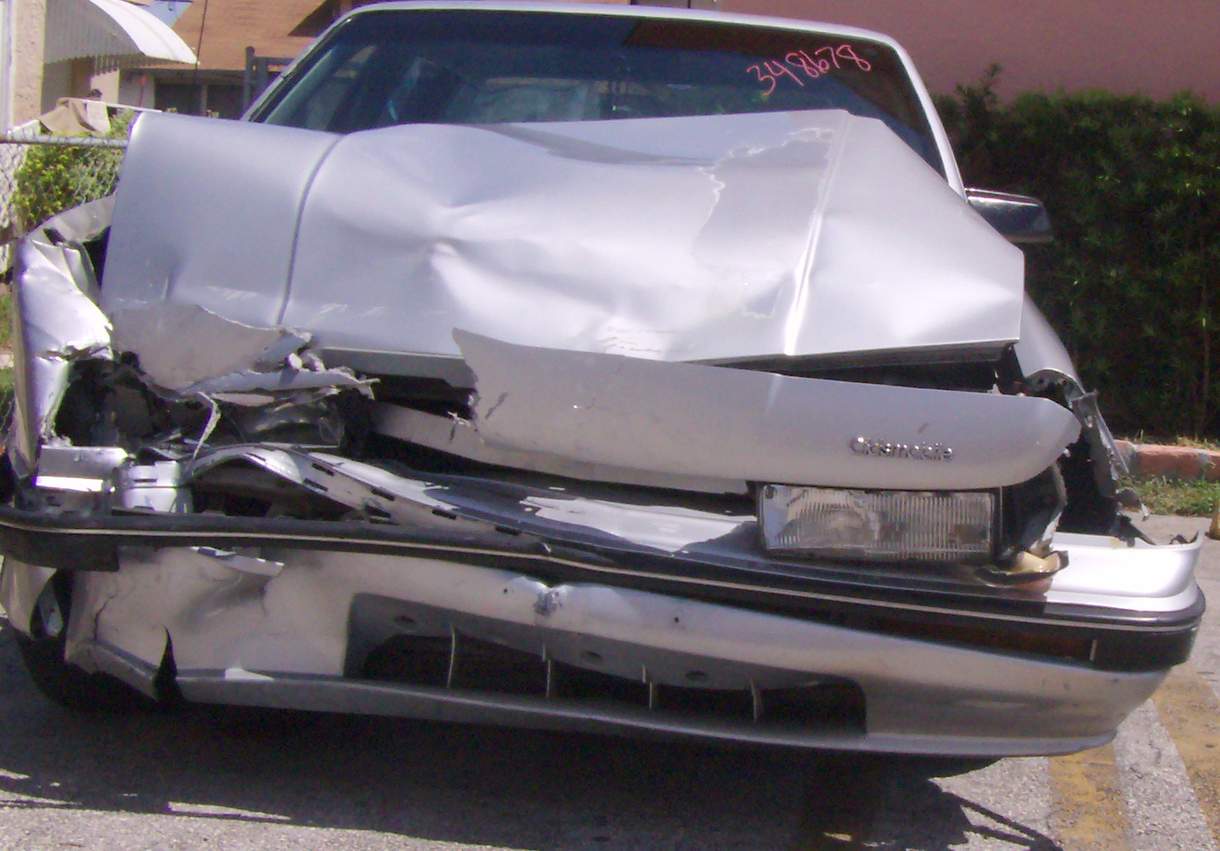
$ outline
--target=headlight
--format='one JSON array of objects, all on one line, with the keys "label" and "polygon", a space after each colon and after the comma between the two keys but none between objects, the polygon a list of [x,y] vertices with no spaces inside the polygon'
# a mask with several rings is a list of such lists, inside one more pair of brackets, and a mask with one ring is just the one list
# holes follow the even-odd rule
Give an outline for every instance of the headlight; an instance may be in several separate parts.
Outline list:
[{"label": "headlight", "polygon": [[777,485],[765,485],[760,492],[759,516],[764,546],[771,552],[816,555],[830,558],[892,562],[910,560],[962,563],[986,563],[993,557],[996,493],[984,492],[873,491]]}]

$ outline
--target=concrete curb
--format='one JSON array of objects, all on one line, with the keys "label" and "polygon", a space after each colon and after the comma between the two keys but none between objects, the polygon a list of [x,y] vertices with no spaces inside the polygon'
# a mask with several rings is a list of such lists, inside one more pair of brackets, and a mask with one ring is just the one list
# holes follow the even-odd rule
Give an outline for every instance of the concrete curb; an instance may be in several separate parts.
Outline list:
[{"label": "concrete curb", "polygon": [[1149,444],[1138,444],[1118,439],[1116,444],[1132,475],[1137,478],[1165,477],[1170,479],[1220,481],[1220,451],[1190,447]]}]

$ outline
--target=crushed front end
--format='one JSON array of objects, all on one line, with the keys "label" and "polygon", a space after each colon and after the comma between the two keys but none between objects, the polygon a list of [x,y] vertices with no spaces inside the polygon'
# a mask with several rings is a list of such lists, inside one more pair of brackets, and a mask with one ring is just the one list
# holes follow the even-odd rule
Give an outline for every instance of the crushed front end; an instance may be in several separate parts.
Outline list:
[{"label": "crushed front end", "polygon": [[[659,120],[625,141],[605,129],[561,131],[544,140],[455,128],[396,128],[348,137],[158,117],[141,120],[118,197],[61,215],[21,243],[16,274],[17,414],[9,438],[0,532],[5,558],[0,597],[13,628],[32,641],[56,641],[67,665],[116,678],[151,697],[617,732],[639,732],[832,749],[997,756],[1071,751],[1101,743],[1189,652],[1204,602],[1193,578],[1198,543],[1147,541],[1122,512],[1139,504],[1115,486],[1119,460],[1101,417],[1044,320],[1021,295],[1019,258],[880,125],[834,113],[790,117],[784,143],[765,145],[775,119],[728,121],[724,150],[708,151],[706,119]],[[504,209],[527,209],[537,187],[528,180],[481,196],[415,191],[409,215],[366,194],[356,211],[331,181],[385,180],[369,162],[401,166],[379,133],[428,150],[435,132],[526,164],[562,148],[567,192],[610,171],[714,186],[719,206],[672,210],[666,245],[632,234],[667,275],[684,262],[704,277],[701,303],[639,289],[609,308],[608,287],[649,265],[638,257],[579,276],[590,256],[622,256],[613,231],[593,222],[571,258],[501,241]],[[908,291],[889,309],[857,300],[837,247],[884,235],[851,192],[854,156],[889,151],[891,185],[908,187],[885,206],[923,240],[971,244],[967,259],[902,256]],[[789,233],[770,232],[769,278],[744,295],[721,246],[699,240],[752,219],[731,203],[779,171],[817,188],[812,203],[795,189],[785,215],[806,215]],[[236,215],[248,177],[236,167],[169,179],[162,159],[190,144],[266,164],[269,184],[236,224],[198,219]],[[503,313],[508,268],[524,264],[530,301]],[[386,282],[390,271],[420,283],[414,307]],[[562,298],[538,284],[560,275],[584,282]],[[872,256],[853,265],[877,280],[894,258]],[[945,270],[988,269],[989,279],[944,283]],[[384,234],[397,228],[418,237],[395,257]],[[606,154],[615,140],[650,148],[648,157]],[[205,184],[214,206],[203,212],[181,202]],[[338,266],[327,239],[364,246]],[[193,183],[158,202],[151,184]],[[953,307],[913,314],[931,299]],[[441,220],[452,241],[427,232]]]}]

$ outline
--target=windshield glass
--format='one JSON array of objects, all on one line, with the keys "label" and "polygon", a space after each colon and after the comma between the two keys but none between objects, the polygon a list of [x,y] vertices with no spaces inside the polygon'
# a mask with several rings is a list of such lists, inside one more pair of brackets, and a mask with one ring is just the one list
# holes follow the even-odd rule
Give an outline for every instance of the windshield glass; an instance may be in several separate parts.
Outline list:
[{"label": "windshield glass", "polygon": [[927,120],[906,71],[893,50],[877,42],[834,35],[729,23],[578,14],[468,10],[388,10],[357,14],[335,29],[314,49],[253,118],[269,123],[342,133],[406,123],[488,124],[506,122],[586,121],[838,108],[882,121],[937,170],[943,172]]}]

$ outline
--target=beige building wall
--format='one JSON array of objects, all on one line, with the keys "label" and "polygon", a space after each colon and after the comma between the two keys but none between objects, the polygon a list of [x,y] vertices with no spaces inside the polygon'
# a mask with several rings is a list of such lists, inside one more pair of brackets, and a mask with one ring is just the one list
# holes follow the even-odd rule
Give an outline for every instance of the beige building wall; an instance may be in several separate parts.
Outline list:
[{"label": "beige building wall", "polygon": [[36,118],[41,114],[41,97],[43,65],[42,61],[45,19],[46,15],[46,0],[6,0],[12,4],[9,20],[12,30],[11,71],[12,75],[11,120],[14,125]]},{"label": "beige building wall", "polygon": [[1140,93],[1159,98],[1189,88],[1214,103],[1220,102],[1220,0],[988,0],[720,0],[721,10],[809,19],[866,27],[892,35],[908,50],[932,92],[949,92],[959,83],[976,81],[991,62],[1003,65],[1000,92],[1006,96],[1028,90],[1054,91],[1099,88],[1121,93]]},{"label": "beige building wall", "polygon": [[95,61],[91,58],[82,58],[73,60],[50,63],[43,66],[40,115],[53,109],[61,98],[70,97],[86,98],[94,88],[100,91],[102,100],[113,101],[118,93],[118,71],[99,74],[95,73]]},{"label": "beige building wall", "polygon": [[100,99],[109,103],[120,102],[121,84],[121,73],[117,69],[95,74],[91,67],[88,79],[84,86],[86,92],[96,89],[100,92]]}]

